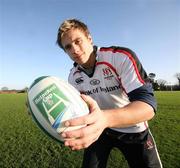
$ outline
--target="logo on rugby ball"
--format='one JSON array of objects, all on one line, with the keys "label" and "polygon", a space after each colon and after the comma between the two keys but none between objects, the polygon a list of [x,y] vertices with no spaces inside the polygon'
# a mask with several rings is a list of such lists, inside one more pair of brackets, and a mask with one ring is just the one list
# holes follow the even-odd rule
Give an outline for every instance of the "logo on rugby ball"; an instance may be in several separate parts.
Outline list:
[{"label": "logo on rugby ball", "polygon": [[69,107],[70,103],[66,96],[61,92],[55,84],[51,84],[51,85],[47,87],[34,98],[33,101],[46,120],[51,124],[53,128],[58,128],[59,124],[60,126],[61,119],[63,115]]}]

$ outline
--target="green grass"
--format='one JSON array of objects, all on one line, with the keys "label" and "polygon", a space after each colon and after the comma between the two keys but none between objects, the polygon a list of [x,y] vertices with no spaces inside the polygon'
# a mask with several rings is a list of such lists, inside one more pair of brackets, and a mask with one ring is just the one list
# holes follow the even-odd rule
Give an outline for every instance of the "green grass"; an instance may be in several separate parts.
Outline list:
[{"label": "green grass", "polygon": [[81,161],[80,159],[83,151],[77,152],[72,152],[67,148],[56,142],[45,135],[36,125],[31,118],[27,113],[25,104],[26,96],[25,94],[7,94],[1,95],[0,93],[0,167],[3,168],[13,168],[11,167],[18,168],[27,168],[25,167],[34,168],[43,168],[50,167],[54,168],[58,167],[63,168],[74,168],[79,166]]},{"label": "green grass", "polygon": [[[27,113],[25,105],[26,95],[24,94],[0,94],[0,168],[33,168],[31,167],[45,168],[51,167],[52,168],[81,168],[82,157],[83,151],[72,151],[68,148],[56,142],[45,135],[36,125],[31,118]],[[180,167],[180,98],[180,92],[156,92],[155,94],[158,101],[158,108],[156,116],[149,122],[150,127],[156,141],[160,155],[164,168],[176,168]],[[127,168],[127,164],[124,158],[120,152],[116,148],[111,153],[108,162],[108,168]]]},{"label": "green grass", "polygon": [[160,91],[155,93],[157,100],[158,104],[158,108],[157,113],[155,117],[151,122],[150,120],[150,127],[155,138],[162,161],[163,164],[165,168],[179,168],[180,166],[180,92],[176,91],[177,92],[166,91],[168,92],[160,92]]}]

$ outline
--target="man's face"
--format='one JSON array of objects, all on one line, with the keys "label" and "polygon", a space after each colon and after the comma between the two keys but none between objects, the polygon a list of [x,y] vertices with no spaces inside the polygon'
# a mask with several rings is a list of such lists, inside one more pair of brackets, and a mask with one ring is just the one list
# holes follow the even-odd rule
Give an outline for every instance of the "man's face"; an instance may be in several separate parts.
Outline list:
[{"label": "man's face", "polygon": [[92,39],[90,35],[87,37],[85,34],[85,33],[78,29],[72,29],[63,35],[61,40],[63,47],[65,51],[70,57],[71,59],[80,65],[84,65],[88,64],[88,61],[93,51]]}]

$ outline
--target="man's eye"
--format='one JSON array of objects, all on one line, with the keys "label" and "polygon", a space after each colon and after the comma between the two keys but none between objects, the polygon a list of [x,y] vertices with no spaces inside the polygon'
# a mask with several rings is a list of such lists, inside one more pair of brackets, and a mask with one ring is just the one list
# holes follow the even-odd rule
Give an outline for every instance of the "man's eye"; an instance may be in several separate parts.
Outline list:
[{"label": "man's eye", "polygon": [[65,48],[65,50],[67,50],[71,49],[71,45],[66,45]]},{"label": "man's eye", "polygon": [[82,40],[78,39],[78,41],[77,39],[75,43],[77,44],[81,44]]}]

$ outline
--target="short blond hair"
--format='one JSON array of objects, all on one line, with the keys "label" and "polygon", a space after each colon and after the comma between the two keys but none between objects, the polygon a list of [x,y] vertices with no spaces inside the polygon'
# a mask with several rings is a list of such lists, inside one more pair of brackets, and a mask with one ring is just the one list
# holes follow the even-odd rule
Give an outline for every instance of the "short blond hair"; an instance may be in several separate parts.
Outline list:
[{"label": "short blond hair", "polygon": [[62,36],[70,30],[73,29],[78,29],[82,31],[87,37],[91,34],[90,33],[86,24],[85,24],[79,20],[75,19],[67,19],[69,20],[65,20],[60,26],[58,30],[57,40],[57,44],[58,44],[60,48],[64,49],[62,45],[61,38],[62,40]]}]

